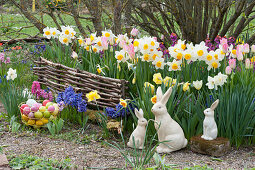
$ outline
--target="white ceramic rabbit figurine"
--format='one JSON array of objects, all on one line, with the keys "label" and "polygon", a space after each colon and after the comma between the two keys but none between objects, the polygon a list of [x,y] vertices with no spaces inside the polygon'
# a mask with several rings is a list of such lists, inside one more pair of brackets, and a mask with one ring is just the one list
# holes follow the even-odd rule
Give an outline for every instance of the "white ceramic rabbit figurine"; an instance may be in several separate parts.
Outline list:
[{"label": "white ceramic rabbit figurine", "polygon": [[144,144],[145,135],[146,131],[147,120],[145,119],[143,115],[144,115],[143,110],[141,109],[138,111],[136,108],[135,111],[135,115],[137,116],[138,120],[138,124],[136,128],[132,133],[129,139],[129,142],[127,144],[128,147],[130,147],[134,148],[134,145],[133,140],[135,143],[135,148],[142,149]]},{"label": "white ceramic rabbit figurine", "polygon": [[175,151],[183,148],[186,147],[187,143],[188,143],[186,137],[185,139],[184,133],[182,129],[178,123],[174,120],[172,119],[167,110],[166,105],[172,91],[171,87],[167,90],[165,94],[163,95],[161,88],[162,87],[158,87],[156,97],[157,95],[157,102],[153,105],[152,110],[152,111],[155,116],[155,121],[154,125],[157,131],[158,135],[158,139],[160,143],[156,150],[159,153],[167,153]]},{"label": "white ceramic rabbit figurine", "polygon": [[217,125],[214,118],[214,111],[216,107],[217,107],[219,103],[219,99],[217,99],[211,106],[211,107],[204,110],[205,118],[203,122],[203,135],[200,137],[206,140],[213,140],[217,138],[217,133],[218,133],[217,129]]}]

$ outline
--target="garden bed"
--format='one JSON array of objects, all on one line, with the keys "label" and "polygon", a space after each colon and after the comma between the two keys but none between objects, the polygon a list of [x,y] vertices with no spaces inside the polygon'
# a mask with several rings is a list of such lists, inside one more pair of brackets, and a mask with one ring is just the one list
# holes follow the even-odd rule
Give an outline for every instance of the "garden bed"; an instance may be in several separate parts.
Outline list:
[{"label": "garden bed", "polygon": [[110,78],[102,76],[97,75],[89,72],[68,67],[58,63],[54,63],[45,59],[40,57],[38,61],[34,61],[37,66],[33,68],[33,73],[38,76],[39,83],[48,86],[49,88],[58,92],[64,91],[66,87],[71,86],[75,89],[76,92],[81,92],[85,97],[85,94],[90,92],[96,89],[101,97],[97,102],[98,103],[89,102],[88,105],[94,106],[98,105],[100,107],[114,107],[120,102],[120,98],[125,99],[127,95],[126,92],[128,88],[127,85],[129,81],[123,80]]}]

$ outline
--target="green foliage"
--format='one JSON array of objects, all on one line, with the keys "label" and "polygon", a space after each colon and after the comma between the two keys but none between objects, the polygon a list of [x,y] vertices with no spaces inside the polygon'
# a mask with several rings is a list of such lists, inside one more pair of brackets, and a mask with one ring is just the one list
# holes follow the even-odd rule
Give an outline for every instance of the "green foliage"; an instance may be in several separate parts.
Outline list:
[{"label": "green foliage", "polygon": [[58,118],[60,119],[53,120],[47,124],[47,127],[49,131],[51,134],[52,135],[59,134],[62,129],[64,124],[64,120],[62,118]]},{"label": "green foliage", "polygon": [[[147,134],[148,126],[146,128],[145,139],[143,147],[141,151],[135,148],[133,149],[129,149],[125,148],[126,143],[122,134],[121,132],[121,134],[123,146],[114,141],[112,143],[104,142],[105,143],[118,151],[122,156],[125,160],[127,164],[128,164],[134,169],[144,169],[147,164],[151,161],[154,155],[156,147],[158,146],[158,143],[156,141],[156,133],[149,139],[147,138]],[[148,121],[148,125],[149,124],[151,121]]]},{"label": "green foliage", "polygon": [[14,85],[10,85],[10,87],[8,88],[3,89],[0,94],[0,100],[2,103],[4,107],[7,112],[8,117],[9,119],[13,116],[20,118],[20,112],[19,107],[18,107],[21,102],[23,102],[27,100],[27,94],[24,95],[23,93],[23,89],[21,88],[19,88]]},{"label": "green foliage", "polygon": [[104,138],[109,138],[110,134],[108,128],[107,127],[107,123],[108,121],[107,116],[106,116],[103,114],[99,112],[96,112],[96,115],[97,119],[96,119],[98,123],[103,129],[104,134]]},{"label": "green foliage", "polygon": [[10,123],[10,125],[9,129],[10,129],[12,133],[14,133],[18,132],[19,128],[20,128],[21,124],[16,122],[17,120],[17,119],[14,114],[11,118]]},{"label": "green foliage", "polygon": [[71,160],[69,159],[65,159],[61,161],[48,158],[42,158],[35,156],[30,155],[22,154],[10,160],[9,164],[12,169],[50,169],[54,170],[61,169],[70,169],[75,166],[71,165],[73,164],[70,164]]},{"label": "green foliage", "polygon": [[154,170],[159,169],[166,170],[172,168],[176,166],[175,164],[165,164],[165,155],[164,155],[161,157],[158,153],[154,153],[153,158],[155,162],[156,165],[152,167],[146,168],[146,170]]},{"label": "green foliage", "polygon": [[218,136],[221,136],[229,138],[231,143],[238,147],[244,143],[250,144],[254,143],[255,139],[255,102],[254,104],[255,98],[255,90],[254,92],[255,84],[255,78],[248,75],[251,75],[247,73],[249,70],[242,72],[237,72],[233,75],[231,80],[226,88],[221,88],[218,93],[212,93],[214,99],[219,98],[220,102],[216,110],[215,118],[217,123],[218,129]]}]

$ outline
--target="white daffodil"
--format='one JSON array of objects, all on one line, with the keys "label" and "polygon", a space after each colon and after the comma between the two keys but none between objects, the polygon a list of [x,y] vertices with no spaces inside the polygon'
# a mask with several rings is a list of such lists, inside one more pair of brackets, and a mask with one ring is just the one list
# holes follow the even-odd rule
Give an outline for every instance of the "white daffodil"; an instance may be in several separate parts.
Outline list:
[{"label": "white daffodil", "polygon": [[71,41],[70,37],[64,34],[62,34],[59,36],[59,40],[62,44],[69,45],[69,44]]},{"label": "white daffodil", "polygon": [[181,70],[180,64],[181,65],[182,64],[182,60],[176,61],[175,59],[171,62],[166,63],[169,65],[169,71],[174,71]]},{"label": "white daffodil", "polygon": [[73,59],[77,59],[78,58],[78,54],[74,51],[72,53],[72,57]]},{"label": "white daffodil", "polygon": [[79,45],[83,47],[85,44],[84,39],[80,36],[79,35],[78,41]]},{"label": "white daffodil", "polygon": [[44,34],[42,35],[48,39],[50,39],[52,35],[51,32],[51,31],[49,27],[47,27],[43,29]]},{"label": "white daffodil", "polygon": [[215,83],[215,81],[213,77],[208,76],[208,83],[205,85],[209,88],[207,89],[214,89],[215,85],[214,81]]},{"label": "white daffodil", "polygon": [[200,90],[202,88],[202,84],[203,84],[202,80],[198,81],[198,80],[194,81],[193,82],[193,86],[198,90]]},{"label": "white daffodil", "polygon": [[126,62],[128,59],[127,55],[126,57],[126,52],[123,50],[119,51],[116,51],[115,54],[115,58],[116,58],[118,63],[122,62]]},{"label": "white daffodil", "polygon": [[59,36],[60,32],[60,31],[55,28],[50,28],[51,35],[53,38],[57,38]]},{"label": "white daffodil", "polygon": [[164,59],[165,58],[156,57],[156,59],[151,63],[156,66],[154,67],[157,69],[164,69],[164,64],[165,66]]},{"label": "white daffodil", "polygon": [[70,26],[61,26],[62,33],[60,33],[66,36],[68,36],[68,37],[73,39],[75,34],[76,34],[76,33],[72,27]]},{"label": "white daffodil", "polygon": [[14,70],[11,68],[10,67],[7,73],[7,80],[11,80],[9,79],[14,80],[16,77],[17,79],[16,69]]},{"label": "white daffodil", "polygon": [[204,41],[203,40],[200,44],[196,44],[194,48],[195,53],[199,61],[200,60],[204,60],[204,57],[207,56],[208,51],[207,53],[207,51],[208,47],[206,46]]}]

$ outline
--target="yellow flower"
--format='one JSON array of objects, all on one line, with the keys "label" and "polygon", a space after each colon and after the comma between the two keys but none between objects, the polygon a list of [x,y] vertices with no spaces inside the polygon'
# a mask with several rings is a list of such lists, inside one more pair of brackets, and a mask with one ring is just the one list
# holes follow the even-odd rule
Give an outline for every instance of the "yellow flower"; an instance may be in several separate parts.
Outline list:
[{"label": "yellow flower", "polygon": [[91,92],[86,94],[86,96],[88,100],[88,102],[95,101],[97,100],[95,99],[100,99],[101,98],[99,94],[98,95],[97,90],[93,90],[95,91],[91,91]]},{"label": "yellow flower", "polygon": [[153,81],[157,84],[162,84],[162,78],[161,73],[157,73],[153,75]]},{"label": "yellow flower", "polygon": [[144,89],[146,93],[146,91],[147,89],[145,88],[150,88],[152,94],[153,94],[155,89],[154,85],[150,84],[149,82],[145,82],[144,85],[145,89]]},{"label": "yellow flower", "polygon": [[173,78],[166,76],[163,81],[164,85],[167,87],[169,87],[172,83],[172,79]]},{"label": "yellow flower", "polygon": [[186,82],[183,86],[183,91],[185,91],[189,90],[189,87],[190,83]]},{"label": "yellow flower", "polygon": [[132,81],[132,84],[135,84],[136,80],[135,76]]},{"label": "yellow flower", "polygon": [[119,104],[123,106],[125,109],[127,107],[127,103],[126,100],[120,99],[120,103]]},{"label": "yellow flower", "polygon": [[157,98],[155,94],[151,99],[151,101],[154,105],[157,101]]}]

